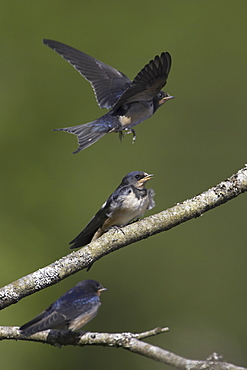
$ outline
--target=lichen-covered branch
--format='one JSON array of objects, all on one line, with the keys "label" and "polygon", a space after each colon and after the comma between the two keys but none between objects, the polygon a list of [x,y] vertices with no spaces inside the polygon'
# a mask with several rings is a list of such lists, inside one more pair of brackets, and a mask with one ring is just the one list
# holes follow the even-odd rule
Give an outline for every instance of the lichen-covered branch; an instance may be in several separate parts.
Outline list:
[{"label": "lichen-covered branch", "polygon": [[49,330],[37,333],[27,338],[23,335],[20,334],[18,327],[0,327],[0,340],[17,340],[34,341],[49,344],[55,346],[71,345],[76,346],[84,346],[89,345],[106,346],[125,349],[153,360],[172,366],[177,369],[192,370],[198,370],[202,369],[207,370],[247,370],[246,368],[233,365],[229,363],[223,362],[223,359],[215,353],[206,360],[202,361],[196,360],[190,360],[158,347],[144,342],[141,339],[167,332],[170,329],[160,327],[141,333],[129,333],[131,332],[117,333],[69,332],[62,332]]},{"label": "lichen-covered branch", "polygon": [[49,265],[34,272],[0,289],[0,310],[14,303],[16,303],[22,298],[56,283],[65,278],[87,267],[104,256],[114,251],[138,241],[159,233],[170,229],[182,223],[199,216],[205,212],[218,206],[236,197],[247,190],[247,165],[243,168],[226,180],[206,191],[173,207],[159,213],[127,226],[122,229],[123,232],[111,230],[95,241],[77,251],[73,252]]}]

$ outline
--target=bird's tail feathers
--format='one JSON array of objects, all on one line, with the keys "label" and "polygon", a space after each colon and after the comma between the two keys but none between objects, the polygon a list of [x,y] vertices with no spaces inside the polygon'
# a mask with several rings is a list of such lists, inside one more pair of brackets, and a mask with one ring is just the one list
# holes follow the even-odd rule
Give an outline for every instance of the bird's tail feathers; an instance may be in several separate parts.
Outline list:
[{"label": "bird's tail feathers", "polygon": [[[25,335],[25,336],[29,336],[43,329],[41,328],[40,330],[40,323],[44,317],[46,313],[46,311],[43,311],[43,312],[30,321],[20,327],[20,329],[21,333]],[[43,330],[45,330],[44,328]]]},{"label": "bird's tail feathers", "polygon": [[80,234],[69,243],[71,245],[70,248],[71,249],[72,249],[76,248],[81,247],[90,243],[93,237],[94,233],[93,231],[90,235],[85,235],[84,229]]},{"label": "bird's tail feathers", "polygon": [[64,128],[55,129],[52,131],[62,131],[67,132],[73,134],[77,136],[78,144],[78,149],[72,153],[75,154],[88,147],[92,145],[110,131],[106,129],[107,128],[101,126],[97,123],[94,121],[88,123],[70,127]]}]

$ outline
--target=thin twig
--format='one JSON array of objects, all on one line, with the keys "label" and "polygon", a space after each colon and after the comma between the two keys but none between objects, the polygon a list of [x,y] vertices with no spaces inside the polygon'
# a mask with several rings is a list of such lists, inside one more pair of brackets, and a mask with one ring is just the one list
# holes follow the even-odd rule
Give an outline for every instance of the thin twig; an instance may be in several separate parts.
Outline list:
[{"label": "thin twig", "polygon": [[20,333],[18,327],[6,327],[2,326],[0,329],[0,340],[19,340],[39,342],[59,347],[67,345],[80,346],[92,345],[113,347],[126,349],[132,352],[156,361],[161,362],[182,370],[237,370],[247,370],[247,368],[235,366],[229,363],[223,362],[221,357],[216,354],[214,354],[204,361],[194,360],[190,360],[158,347],[144,342],[139,339],[141,339],[153,336],[169,331],[169,328],[160,328],[160,327],[141,333],[129,333],[131,332],[117,333],[79,332],[63,332],[48,330],[26,337]]}]

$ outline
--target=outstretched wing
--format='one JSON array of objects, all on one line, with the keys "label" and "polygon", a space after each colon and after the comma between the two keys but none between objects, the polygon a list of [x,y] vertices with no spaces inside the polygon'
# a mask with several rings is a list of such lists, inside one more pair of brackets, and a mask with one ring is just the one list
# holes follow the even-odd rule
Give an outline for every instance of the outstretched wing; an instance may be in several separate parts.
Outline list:
[{"label": "outstretched wing", "polygon": [[131,102],[142,101],[147,101],[152,100],[166,83],[171,66],[171,57],[168,52],[164,52],[159,56],[157,56],[146,65],[144,67],[137,75],[126,91],[123,93],[113,108],[116,111],[122,104]]},{"label": "outstretched wing", "polygon": [[110,109],[117,101],[126,89],[130,86],[131,82],[128,77],[116,69],[72,47],[56,41],[44,39],[43,43],[58,53],[74,67],[85,79],[89,81],[95,93],[97,102],[100,107]]}]

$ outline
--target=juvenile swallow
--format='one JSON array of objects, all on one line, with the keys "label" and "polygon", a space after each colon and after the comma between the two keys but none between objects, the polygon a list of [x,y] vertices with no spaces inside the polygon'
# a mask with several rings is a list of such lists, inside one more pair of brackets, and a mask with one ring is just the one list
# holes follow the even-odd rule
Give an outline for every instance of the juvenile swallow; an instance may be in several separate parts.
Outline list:
[{"label": "juvenile swallow", "polygon": [[44,39],[43,43],[58,53],[74,67],[85,79],[89,81],[94,91],[98,105],[102,108],[111,109],[108,113],[93,121],[85,124],[64,128],[55,129],[54,131],[64,131],[76,135],[78,142],[78,149],[72,153],[77,153],[91,145],[108,133],[117,132],[122,140],[124,131],[133,133],[133,141],[136,137],[135,131],[131,128],[151,117],[161,105],[174,97],[160,90],[166,83],[171,66],[171,55],[167,52],[162,52],[160,56],[155,56],[136,76],[132,82],[125,74],[116,69],[78,50],[59,42],[51,40]]},{"label": "juvenile swallow", "polygon": [[106,289],[99,282],[92,280],[84,280],[79,283],[68,291],[52,304],[44,311],[29,322],[20,327],[21,334],[28,336],[47,329],[68,330],[74,331],[77,330],[86,324],[96,316],[101,305],[100,298],[100,293]]},{"label": "juvenile swallow", "polygon": [[153,199],[154,193],[153,189],[146,189],[144,184],[154,176],[140,171],[132,171],[123,178],[121,183],[115,191],[110,196],[100,209],[78,236],[68,244],[72,244],[71,249],[83,246],[98,238],[110,228],[116,226],[120,227],[126,225],[131,221],[143,215],[146,210],[152,209],[155,205],[155,203]]}]

